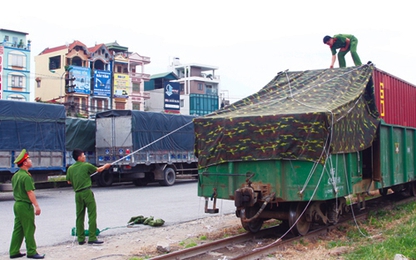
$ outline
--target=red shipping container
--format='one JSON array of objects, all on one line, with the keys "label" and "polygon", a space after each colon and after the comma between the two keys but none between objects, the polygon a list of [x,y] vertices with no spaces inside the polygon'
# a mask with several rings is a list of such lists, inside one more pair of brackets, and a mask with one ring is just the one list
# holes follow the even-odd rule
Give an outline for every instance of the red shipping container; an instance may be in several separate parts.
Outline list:
[{"label": "red shipping container", "polygon": [[416,85],[411,84],[399,78],[385,72],[379,69],[375,68],[373,74],[373,82],[374,84],[376,101],[380,116],[386,123],[391,124],[409,127],[416,127]]}]

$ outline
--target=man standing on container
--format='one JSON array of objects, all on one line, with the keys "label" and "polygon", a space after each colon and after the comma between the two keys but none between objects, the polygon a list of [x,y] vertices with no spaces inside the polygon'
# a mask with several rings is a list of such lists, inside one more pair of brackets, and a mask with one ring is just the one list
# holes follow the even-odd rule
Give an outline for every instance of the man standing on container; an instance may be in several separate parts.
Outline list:
[{"label": "man standing on container", "polygon": [[15,202],[13,207],[15,216],[14,225],[10,247],[9,254],[10,252],[10,258],[17,258],[25,256],[26,254],[20,252],[20,248],[25,237],[27,253],[27,258],[39,259],[43,259],[45,255],[39,255],[37,252],[37,248],[34,235],[36,227],[35,224],[35,215],[40,215],[41,211],[34,192],[35,188],[33,179],[28,170],[32,167],[32,162],[28,154],[24,148],[14,162],[20,169],[13,176],[11,180]]},{"label": "man standing on container", "polygon": [[358,40],[355,36],[348,34],[339,34],[332,37],[326,35],[323,39],[324,44],[329,45],[332,53],[332,58],[330,68],[333,68],[336,59],[337,49],[340,49],[338,53],[338,60],[340,68],[346,67],[345,56],[350,50],[354,65],[358,66],[362,65],[361,61],[357,53],[357,48]]},{"label": "man standing on container", "polygon": [[88,227],[89,235],[88,244],[102,244],[103,241],[97,240],[96,233],[97,227],[96,220],[97,216],[96,209],[96,202],[93,193],[91,189],[92,183],[90,175],[96,172],[101,172],[106,169],[110,168],[111,164],[108,163],[98,168],[90,163],[86,162],[86,158],[84,152],[79,149],[75,149],[72,154],[73,158],[76,162],[68,168],[66,176],[67,182],[72,185],[75,192],[76,214],[76,231],[79,245],[85,244],[85,237],[84,224],[86,208],[88,211],[88,221],[89,229]]}]

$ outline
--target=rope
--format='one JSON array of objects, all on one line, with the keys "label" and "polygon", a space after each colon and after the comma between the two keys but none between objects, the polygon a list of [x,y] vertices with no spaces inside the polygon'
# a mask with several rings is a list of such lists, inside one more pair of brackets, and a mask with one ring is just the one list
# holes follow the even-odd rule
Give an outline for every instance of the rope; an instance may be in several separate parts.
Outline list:
[{"label": "rope", "polygon": [[[363,237],[368,237],[368,236],[364,234],[359,226],[359,225],[354,212],[354,209],[352,201],[350,201],[350,206],[352,213],[352,217],[353,215],[354,222],[358,230]],[[344,170],[346,181],[348,177],[347,174],[346,163],[345,154],[343,155],[344,163]],[[347,186],[347,190],[348,194],[352,194],[351,193],[350,187],[347,180],[346,182]]]}]

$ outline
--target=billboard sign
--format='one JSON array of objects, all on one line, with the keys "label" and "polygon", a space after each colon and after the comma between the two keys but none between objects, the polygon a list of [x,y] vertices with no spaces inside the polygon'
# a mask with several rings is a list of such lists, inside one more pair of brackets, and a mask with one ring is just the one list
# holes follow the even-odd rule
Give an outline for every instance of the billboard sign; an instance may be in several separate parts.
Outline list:
[{"label": "billboard sign", "polygon": [[167,110],[172,111],[179,112],[180,108],[180,83],[176,82],[165,82],[164,87],[164,109]]},{"label": "billboard sign", "polygon": [[98,70],[94,70],[94,96],[99,96],[110,97],[111,93],[111,72],[109,71]]},{"label": "billboard sign", "polygon": [[75,93],[84,94],[88,94],[88,96],[91,92],[91,89],[90,84],[91,86],[90,80],[91,76],[90,72],[90,68],[75,66],[71,66],[72,68],[69,73],[69,77],[72,78],[76,78],[72,82],[73,85],[75,85],[74,90]]},{"label": "billboard sign", "polygon": [[121,98],[128,98],[129,94],[128,89],[129,91],[129,76],[124,74],[119,74],[115,73],[114,76],[114,97]]}]

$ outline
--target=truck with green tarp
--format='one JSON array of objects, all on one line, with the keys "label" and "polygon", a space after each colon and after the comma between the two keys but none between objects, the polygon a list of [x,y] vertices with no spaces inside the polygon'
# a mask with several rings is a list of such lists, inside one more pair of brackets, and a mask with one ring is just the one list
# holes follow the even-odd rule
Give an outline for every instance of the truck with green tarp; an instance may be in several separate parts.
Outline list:
[{"label": "truck with green tarp", "polygon": [[193,116],[131,110],[110,110],[96,114],[96,160],[98,167],[108,162],[113,164],[110,170],[97,174],[97,183],[102,186],[110,186],[114,180],[121,181],[131,181],[138,186],[146,185],[151,182],[157,182],[161,185],[168,186],[173,185],[177,179],[196,179],[198,175],[197,170],[197,159],[194,154],[194,143],[195,137],[194,133]]}]

